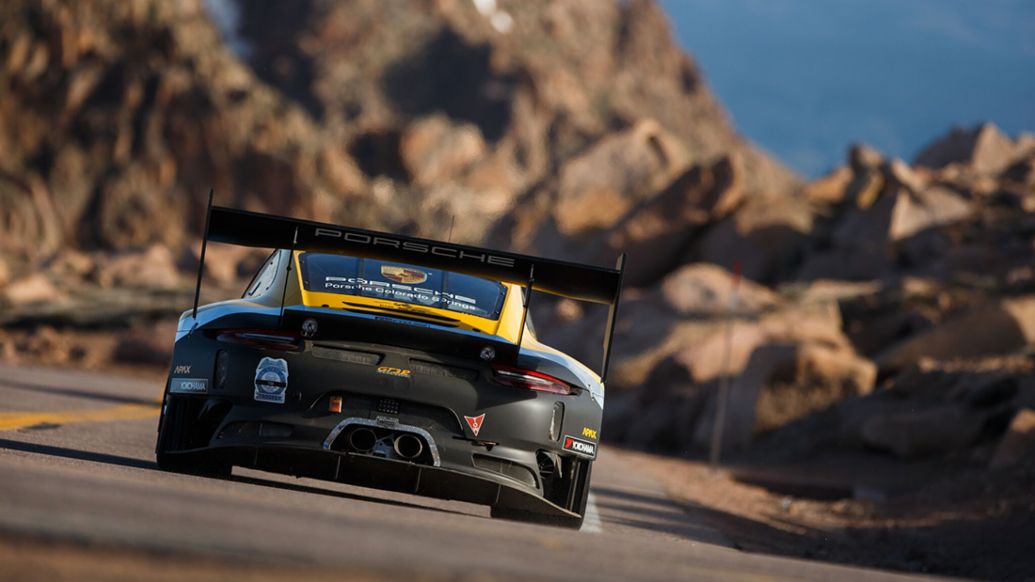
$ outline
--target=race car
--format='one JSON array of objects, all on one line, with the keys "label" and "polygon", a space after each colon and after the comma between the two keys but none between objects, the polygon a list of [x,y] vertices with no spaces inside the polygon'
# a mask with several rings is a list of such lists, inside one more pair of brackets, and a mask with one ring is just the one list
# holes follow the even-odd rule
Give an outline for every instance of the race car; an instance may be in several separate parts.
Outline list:
[{"label": "race car", "polygon": [[[580,528],[588,498],[592,464],[597,455],[604,401],[604,381],[621,286],[623,256],[615,269],[586,266],[475,247],[212,206],[210,200],[194,307],[180,317],[156,440],[156,464],[168,471],[227,477],[235,466],[488,505],[492,516]],[[539,342],[527,310],[534,291],[609,305],[600,375],[568,355]],[[239,299],[198,306],[208,241],[274,249]]]}]

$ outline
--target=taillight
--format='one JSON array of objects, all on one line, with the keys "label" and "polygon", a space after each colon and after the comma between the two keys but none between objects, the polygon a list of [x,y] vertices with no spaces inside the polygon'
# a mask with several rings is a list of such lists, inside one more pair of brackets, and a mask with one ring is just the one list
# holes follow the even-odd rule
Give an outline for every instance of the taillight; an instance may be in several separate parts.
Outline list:
[{"label": "taillight", "polygon": [[492,366],[494,371],[494,380],[499,383],[510,386],[563,395],[569,395],[573,393],[572,387],[563,381],[549,375],[535,371],[496,364]]},{"label": "taillight", "polygon": [[232,330],[218,330],[216,338],[219,342],[243,345],[264,349],[283,351],[301,351],[304,347],[299,337],[291,333],[269,330],[230,329]]}]

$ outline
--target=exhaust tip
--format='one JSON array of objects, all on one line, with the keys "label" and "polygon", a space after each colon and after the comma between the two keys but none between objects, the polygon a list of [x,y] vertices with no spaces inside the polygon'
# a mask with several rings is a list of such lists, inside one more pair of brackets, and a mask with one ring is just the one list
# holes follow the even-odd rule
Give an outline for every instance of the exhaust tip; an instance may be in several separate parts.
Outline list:
[{"label": "exhaust tip", "polygon": [[424,446],[422,440],[416,436],[406,433],[402,433],[395,438],[393,447],[396,454],[400,457],[406,459],[413,459],[417,457],[423,452]]},{"label": "exhaust tip", "polygon": [[376,434],[371,430],[367,428],[357,428],[349,433],[347,440],[349,447],[358,452],[368,452],[372,450],[376,443],[377,439]]}]

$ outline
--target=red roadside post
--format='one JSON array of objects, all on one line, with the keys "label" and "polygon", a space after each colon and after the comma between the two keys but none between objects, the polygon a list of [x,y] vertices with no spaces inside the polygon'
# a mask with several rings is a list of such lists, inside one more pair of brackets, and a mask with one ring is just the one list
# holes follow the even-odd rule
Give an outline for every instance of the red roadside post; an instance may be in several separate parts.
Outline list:
[{"label": "red roadside post", "polygon": [[711,436],[709,462],[713,471],[717,469],[720,461],[730,378],[730,365],[733,337],[733,329],[738,301],[738,293],[742,269],[741,261],[739,259],[734,262],[729,308],[727,312],[723,360],[720,372],[719,387]]}]

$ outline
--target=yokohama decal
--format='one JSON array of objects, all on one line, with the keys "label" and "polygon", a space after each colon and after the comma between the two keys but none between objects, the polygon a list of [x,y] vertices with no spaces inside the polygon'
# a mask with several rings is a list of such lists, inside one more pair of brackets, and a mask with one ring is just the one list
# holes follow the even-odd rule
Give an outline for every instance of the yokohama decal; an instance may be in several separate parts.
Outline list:
[{"label": "yokohama decal", "polygon": [[466,416],[464,417],[467,423],[471,429],[473,435],[477,437],[479,433],[486,415],[484,413],[476,417]]},{"label": "yokohama decal", "polygon": [[563,450],[571,451],[594,459],[596,455],[596,444],[594,443],[566,435],[563,442]]}]

